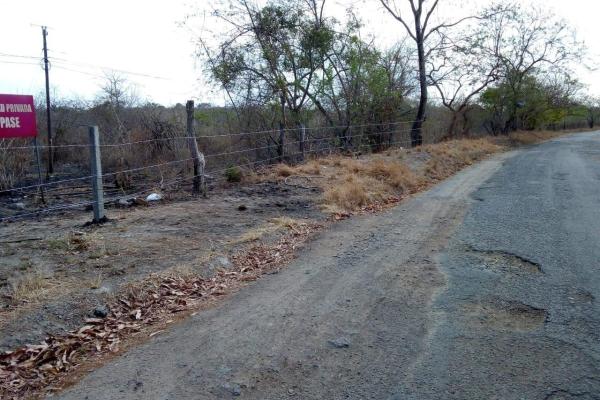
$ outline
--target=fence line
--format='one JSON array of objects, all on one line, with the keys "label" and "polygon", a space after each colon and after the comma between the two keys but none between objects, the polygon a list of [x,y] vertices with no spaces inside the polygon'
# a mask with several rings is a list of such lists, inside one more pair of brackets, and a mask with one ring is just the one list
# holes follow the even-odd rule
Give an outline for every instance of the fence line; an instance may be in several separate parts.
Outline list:
[{"label": "fence line", "polygon": [[[36,211],[8,217],[0,218],[0,222],[12,221],[42,214],[49,214],[56,211],[63,211],[71,209],[77,209],[86,206],[90,206],[95,202],[91,200],[83,202],[48,208]],[[107,204],[113,203],[121,200],[134,198],[145,193],[155,190],[156,186],[144,189],[134,193],[105,199],[104,203]],[[254,165],[279,159],[278,156],[238,165],[234,167],[249,167]],[[187,177],[174,179],[160,185],[165,186],[180,182],[190,181],[198,176],[189,176]],[[223,172],[232,167],[228,167],[219,170],[209,171],[210,173]],[[225,181],[227,177],[222,177],[219,179],[213,179],[214,183]],[[406,144],[410,144],[410,141],[398,141],[391,144],[398,144],[402,143]],[[343,145],[328,149],[331,150],[339,150],[344,148]],[[317,152],[322,150],[315,150],[306,152],[308,154]],[[298,155],[303,154],[300,152],[296,152],[289,155]]]},{"label": "fence line", "polygon": [[[389,126],[413,123],[413,120],[400,121],[354,125],[321,126],[319,127],[303,127],[307,131],[311,131],[335,129],[348,129],[374,127],[389,127]],[[189,140],[189,136],[174,136],[172,137],[146,139],[132,142],[114,143],[100,144],[100,148],[116,147],[120,147],[157,142],[170,141],[174,141],[178,140],[185,141]],[[254,131],[250,132],[232,133],[213,135],[207,135],[197,136],[195,140],[199,140],[223,137],[232,137],[271,133],[280,133],[283,129],[269,129],[271,130]],[[56,149],[67,148],[88,148],[89,144],[53,144],[52,148]],[[35,149],[37,146],[30,145],[28,146],[9,146],[2,149],[4,150],[24,150]],[[284,128],[283,132],[296,132],[302,128],[297,127],[295,128]],[[37,148],[42,149],[46,149],[51,146],[45,145],[38,145]]]},{"label": "fence line", "polygon": [[[77,203],[60,205],[46,208],[37,211],[29,212],[7,217],[0,218],[0,222],[4,222],[13,221],[38,215],[50,214],[90,206],[95,202],[92,200]],[[254,167],[258,164],[263,164],[280,159],[279,155],[274,157],[264,158],[259,160],[242,164],[238,164],[224,168],[207,171],[206,175],[221,173],[226,172],[230,167],[244,168]],[[105,199],[104,204],[111,204],[126,199],[131,199],[152,191],[156,190],[156,184],[151,187],[147,187],[134,193],[125,194],[121,196],[116,196]],[[191,161],[192,158],[165,163],[157,164],[152,166],[132,169],[106,174],[102,176],[108,176],[167,165],[177,162]],[[346,143],[338,146],[316,149],[305,151],[304,154],[312,154],[322,152],[328,152],[330,153],[346,148]],[[161,182],[161,187],[173,186],[173,184],[191,181],[198,177],[195,175],[186,177],[178,178],[165,182]],[[93,178],[89,175],[88,177],[76,178],[48,183],[43,185],[54,185],[59,183]],[[401,144],[411,144],[410,140],[398,140],[386,144],[391,146]],[[16,189],[9,189],[4,191],[18,191],[27,188],[39,188],[40,184]],[[294,157],[303,154],[300,150],[295,152],[286,154],[287,157]],[[225,181],[226,177],[212,179],[214,183]],[[337,138],[323,138],[314,140],[318,141],[335,139]],[[361,137],[367,135],[363,133],[362,135],[347,136],[350,137]],[[402,133],[406,131],[383,132],[386,133]],[[56,188],[53,190],[66,189],[64,188]],[[232,155],[237,152],[231,152]]]},{"label": "fence line", "polygon": [[[408,133],[410,130],[396,130],[394,131],[381,132],[373,133],[364,133],[357,135],[349,135],[341,138],[337,137],[314,138],[303,141],[299,140],[285,143],[286,146],[303,143],[310,143],[332,141],[343,139],[345,140],[372,135],[394,134],[401,133]],[[72,178],[44,183],[13,188],[0,190],[0,193],[19,192],[24,190],[44,188],[49,186],[53,186],[68,182],[83,180],[92,178],[92,175],[82,177]],[[135,172],[149,169],[158,168],[164,166],[177,164],[193,160],[193,158],[185,158],[148,166],[139,167],[116,171],[102,174],[102,178]],[[227,152],[207,154],[205,156],[206,158],[213,157],[221,157],[229,155],[235,155],[258,150],[263,150],[272,149],[274,145],[269,145]],[[89,144],[84,147],[90,148]],[[291,153],[286,156],[291,156]]]}]

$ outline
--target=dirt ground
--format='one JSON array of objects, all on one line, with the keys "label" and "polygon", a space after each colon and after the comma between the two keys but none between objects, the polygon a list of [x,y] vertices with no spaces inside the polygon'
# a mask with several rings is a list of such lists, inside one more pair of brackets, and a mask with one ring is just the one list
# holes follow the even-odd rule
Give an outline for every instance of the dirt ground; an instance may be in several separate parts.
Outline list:
[{"label": "dirt ground", "polygon": [[110,222],[101,226],[83,227],[90,219],[90,212],[69,213],[65,215],[5,224],[0,227],[0,351],[6,351],[25,344],[38,342],[44,339],[47,333],[58,334],[80,326],[84,318],[103,306],[109,297],[129,283],[172,268],[188,269],[203,275],[210,275],[216,269],[230,266],[229,257],[235,250],[259,238],[266,240],[276,237],[282,226],[278,223],[284,218],[322,220],[327,216],[320,212],[317,202],[319,190],[266,182],[258,184],[212,190],[208,199],[198,199],[127,209],[108,209]]}]

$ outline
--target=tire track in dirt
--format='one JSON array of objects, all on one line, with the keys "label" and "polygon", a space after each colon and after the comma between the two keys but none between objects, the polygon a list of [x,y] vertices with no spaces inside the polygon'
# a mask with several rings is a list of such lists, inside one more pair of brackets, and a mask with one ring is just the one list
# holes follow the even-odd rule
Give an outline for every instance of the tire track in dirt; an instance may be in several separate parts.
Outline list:
[{"label": "tire track in dirt", "polygon": [[314,399],[382,399],[394,394],[398,384],[407,377],[428,345],[426,338],[436,329],[438,316],[430,308],[433,298],[444,287],[446,279],[437,266],[437,255],[442,251],[471,201],[468,195],[497,170],[510,154],[503,154],[471,167],[433,189],[381,214],[354,218],[337,224],[318,238],[287,268],[278,274],[261,280],[213,309],[198,314],[191,319],[94,372],[62,395],[61,399],[165,399],[213,399],[237,396],[248,399],[274,399],[291,398]]}]

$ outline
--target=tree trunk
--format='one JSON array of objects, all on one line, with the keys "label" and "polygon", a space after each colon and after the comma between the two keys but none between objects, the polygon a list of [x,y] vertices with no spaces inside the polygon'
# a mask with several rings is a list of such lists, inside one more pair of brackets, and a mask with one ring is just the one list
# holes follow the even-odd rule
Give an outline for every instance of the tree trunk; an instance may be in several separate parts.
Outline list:
[{"label": "tree trunk", "polygon": [[466,110],[462,112],[462,136],[467,137],[471,136],[470,135],[470,130],[468,116],[468,110]]},{"label": "tree trunk", "polygon": [[417,38],[418,58],[419,74],[420,96],[418,108],[416,117],[411,130],[411,146],[414,147],[422,145],[423,141],[422,132],[422,128],[425,117],[428,97],[427,87],[426,64],[423,33],[421,32],[420,27],[417,27]]},{"label": "tree trunk", "polygon": [[456,127],[458,123],[458,111],[453,111],[451,121],[446,135],[444,139],[451,139],[455,137]]}]

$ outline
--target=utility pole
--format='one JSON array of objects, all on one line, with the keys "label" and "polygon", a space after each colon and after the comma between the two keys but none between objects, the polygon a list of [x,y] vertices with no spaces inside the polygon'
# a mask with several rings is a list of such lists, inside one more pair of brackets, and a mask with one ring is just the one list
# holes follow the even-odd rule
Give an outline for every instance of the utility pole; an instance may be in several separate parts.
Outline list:
[{"label": "utility pole", "polygon": [[51,111],[50,109],[51,105],[50,95],[49,76],[49,63],[47,49],[47,27],[42,25],[43,42],[44,64],[45,76],[46,98],[47,129],[48,145],[48,162],[47,175],[50,175],[54,173],[53,168],[53,139],[52,134]]}]

